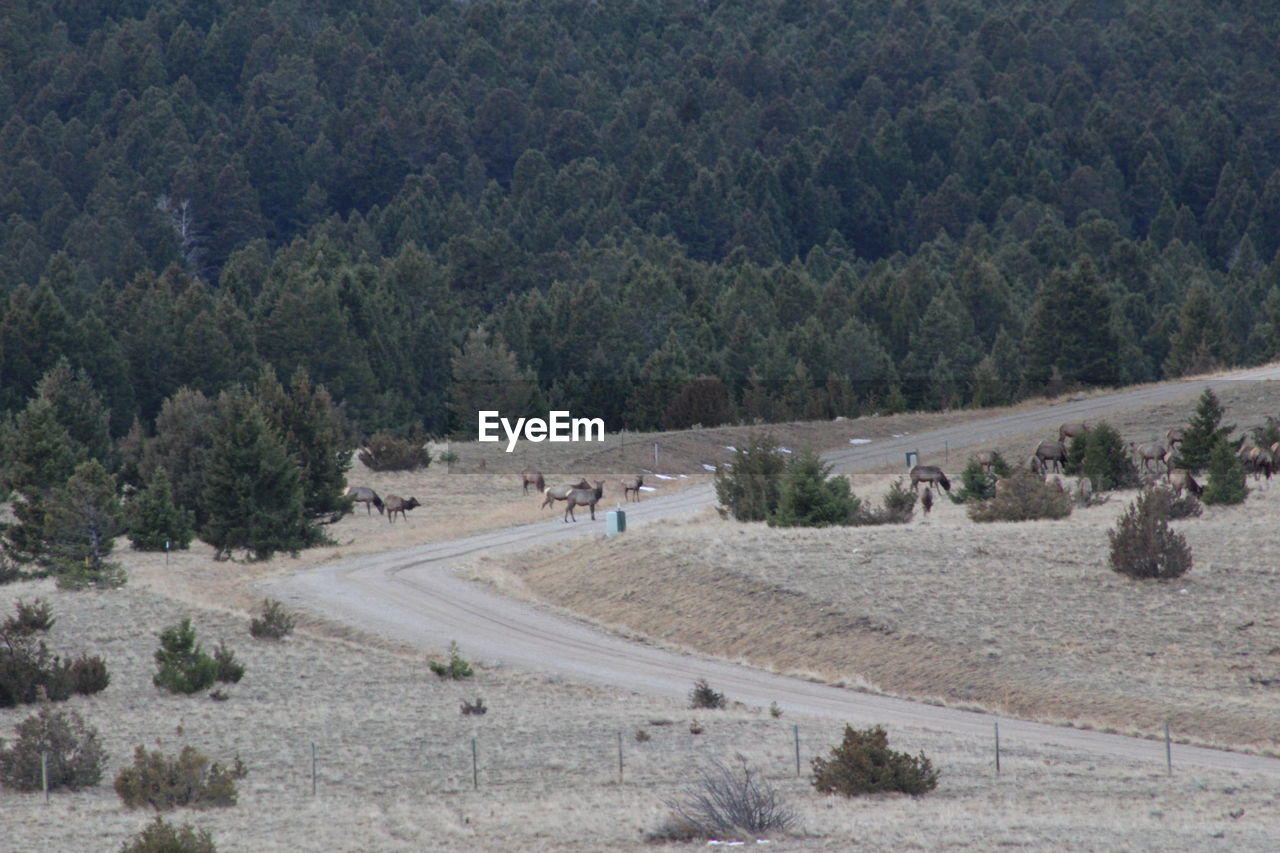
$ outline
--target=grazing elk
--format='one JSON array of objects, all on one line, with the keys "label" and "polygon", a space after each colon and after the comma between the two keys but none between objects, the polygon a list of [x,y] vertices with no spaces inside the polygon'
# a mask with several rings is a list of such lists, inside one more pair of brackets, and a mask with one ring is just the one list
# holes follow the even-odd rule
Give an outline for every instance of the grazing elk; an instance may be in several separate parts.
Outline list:
[{"label": "grazing elk", "polygon": [[367,515],[371,515],[371,509],[375,507],[379,510],[381,516],[384,512],[384,504],[382,500],[373,489],[365,487],[352,487],[347,490],[345,497],[366,505]]},{"label": "grazing elk", "polygon": [[624,500],[629,500],[631,492],[635,492],[635,500],[639,501],[639,493],[643,484],[643,474],[638,474],[636,477],[620,481],[622,487],[624,492]]},{"label": "grazing elk", "polygon": [[1276,465],[1276,460],[1271,451],[1257,446],[1249,446],[1241,449],[1240,456],[1247,473],[1252,473],[1256,482],[1264,477],[1269,481],[1273,475]]},{"label": "grazing elk", "polygon": [[571,518],[575,522],[574,508],[580,506],[586,506],[590,508],[591,521],[594,520],[594,509],[596,505],[603,496],[603,481],[597,481],[594,488],[576,488],[571,491],[566,498],[566,508],[564,521],[567,523]]},{"label": "grazing elk", "polygon": [[589,489],[590,485],[584,478],[575,484],[557,487],[548,487],[543,490],[544,496],[544,502],[539,509],[544,509],[549,505],[556,501],[563,501],[567,499],[570,493],[576,489]]},{"label": "grazing elk", "polygon": [[388,495],[385,502],[389,523],[394,523],[394,519],[396,512],[400,513],[403,520],[407,521],[406,512],[421,505],[415,497],[411,497],[407,500],[397,495]]},{"label": "grazing elk", "polygon": [[1176,450],[1177,446],[1183,443],[1186,437],[1185,429],[1176,427],[1168,430],[1166,434],[1166,440],[1170,453]]},{"label": "grazing elk", "polygon": [[1166,475],[1168,471],[1168,452],[1165,446],[1158,442],[1146,443],[1139,445],[1134,445],[1131,441],[1130,449],[1140,461],[1144,471],[1154,470],[1157,475],[1161,472],[1158,467],[1154,469],[1150,467],[1152,462],[1158,462],[1164,466]]},{"label": "grazing elk", "polygon": [[1086,423],[1079,422],[1077,423],[1064,423],[1060,425],[1059,432],[1059,442],[1065,444],[1068,439],[1072,439],[1088,433],[1090,429]]},{"label": "grazing elk", "polygon": [[546,488],[544,476],[540,471],[530,468],[526,468],[521,473],[523,493],[526,497],[530,486],[534,486],[537,493],[542,493]]},{"label": "grazing elk", "polygon": [[922,482],[926,484],[927,489],[931,489],[935,485],[939,485],[949,493],[950,487],[950,482],[943,471],[938,466],[916,465],[910,470],[910,480],[913,490],[918,490],[918,485]]},{"label": "grazing elk", "polygon": [[1189,471],[1179,468],[1174,468],[1169,473],[1169,484],[1176,498],[1180,498],[1184,490],[1188,491],[1197,498],[1201,497],[1203,493],[1203,488],[1194,478]]},{"label": "grazing elk", "polygon": [[1060,441],[1045,441],[1040,443],[1033,454],[1032,459],[1039,463],[1038,468],[1035,464],[1031,466],[1033,473],[1048,473],[1051,465],[1054,472],[1061,472],[1068,461],[1066,446]]}]

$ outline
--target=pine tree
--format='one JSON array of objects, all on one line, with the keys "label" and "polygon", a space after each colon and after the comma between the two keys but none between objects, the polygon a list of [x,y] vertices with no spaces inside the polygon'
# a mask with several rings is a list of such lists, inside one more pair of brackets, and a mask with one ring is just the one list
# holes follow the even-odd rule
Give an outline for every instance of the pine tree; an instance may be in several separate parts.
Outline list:
[{"label": "pine tree", "polygon": [[303,489],[299,469],[286,451],[283,440],[273,430],[256,402],[244,392],[222,394],[218,402],[219,414],[202,497],[205,520],[199,531],[200,537],[215,548],[219,558],[226,559],[235,548],[251,551],[255,559],[268,559],[277,551],[293,552],[321,541],[320,532],[304,519]]},{"label": "pine tree", "polygon": [[112,587],[122,585],[126,579],[122,567],[107,560],[114,547],[114,538],[123,530],[122,510],[116,491],[115,480],[95,458],[79,465],[63,487],[49,499],[44,522],[46,549],[51,567],[58,576],[59,585],[69,588],[81,588],[87,586]]},{"label": "pine tree", "polygon": [[323,386],[314,386],[304,367],[295,371],[286,394],[269,366],[263,372],[255,389],[255,397],[274,428],[284,438],[287,450],[301,469],[305,513],[308,518],[320,518],[349,511],[349,503],[340,496],[345,488],[345,475],[351,464],[350,428],[342,412]]},{"label": "pine tree", "polygon": [[1099,280],[1092,264],[1086,261],[1074,266],[1069,273],[1056,273],[1046,281],[1034,307],[1024,343],[1026,351],[1026,377],[1029,382],[1041,384],[1048,382],[1056,369],[1066,383],[1115,384],[1119,378],[1118,348],[1119,342],[1111,328],[1112,300],[1108,291]]},{"label": "pine tree", "polygon": [[1211,293],[1205,285],[1199,283],[1188,292],[1180,312],[1177,329],[1172,337],[1169,354],[1164,363],[1164,374],[1170,377],[1209,372],[1231,362],[1235,354],[1224,313],[1215,303]]},{"label": "pine tree", "polygon": [[162,466],[155,470],[145,489],[129,504],[126,514],[129,537],[135,550],[144,551],[158,551],[170,548],[180,550],[187,549],[193,536],[193,514],[175,505],[167,472]]},{"label": "pine tree", "polygon": [[1247,496],[1246,473],[1240,458],[1226,441],[1218,441],[1210,452],[1208,467],[1208,483],[1204,488],[1202,499],[1205,504],[1237,504],[1243,502]]},{"label": "pine tree", "polygon": [[1225,411],[1211,388],[1206,388],[1198,400],[1196,411],[1186,430],[1185,440],[1180,444],[1174,466],[1183,468],[1194,473],[1200,473],[1209,463],[1210,457],[1216,445],[1227,442],[1227,437],[1234,429],[1234,425],[1220,426]]},{"label": "pine tree", "polygon": [[1094,425],[1089,432],[1073,440],[1069,458],[1074,460],[1078,442],[1083,443],[1078,474],[1090,478],[1094,491],[1103,491],[1115,489],[1136,487],[1140,481],[1139,472],[1127,453],[1123,440],[1115,428],[1105,421]]},{"label": "pine tree", "polygon": [[715,477],[716,498],[738,521],[764,521],[772,515],[778,506],[782,478],[785,464],[778,452],[778,445],[770,434],[751,433],[745,448],[737,449],[732,463],[718,467]]},{"label": "pine tree", "polygon": [[14,557],[26,561],[38,559],[44,554],[46,504],[56,489],[61,487],[85,458],[84,446],[74,440],[59,422],[53,405],[48,399],[36,397],[0,432],[0,451],[5,485],[18,495],[11,508],[17,520],[5,530],[5,540]]},{"label": "pine tree", "polygon": [[513,419],[533,414],[538,396],[537,386],[530,371],[522,369],[500,333],[491,335],[482,328],[477,328],[469,334],[462,348],[456,351],[452,360],[453,381],[449,388],[449,408],[452,413],[457,434],[474,437],[477,427],[477,413],[482,410],[496,410],[504,417]]},{"label": "pine tree", "polygon": [[830,477],[831,466],[823,463],[815,452],[805,450],[796,455],[788,464],[783,475],[777,508],[769,519],[770,526],[787,527],[795,526],[818,527],[849,524],[857,512],[860,502],[851,492],[848,479],[842,476]]}]

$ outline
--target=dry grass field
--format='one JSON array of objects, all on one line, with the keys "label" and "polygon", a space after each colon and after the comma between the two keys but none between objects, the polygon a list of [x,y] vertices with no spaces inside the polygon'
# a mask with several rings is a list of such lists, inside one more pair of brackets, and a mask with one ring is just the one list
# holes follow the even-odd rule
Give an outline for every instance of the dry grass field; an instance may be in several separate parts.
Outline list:
[{"label": "dry grass field", "polygon": [[[788,717],[774,719],[762,707],[694,712],[671,702],[559,683],[499,668],[481,668],[472,682],[440,682],[425,666],[426,657],[303,633],[279,643],[252,640],[243,616],[194,607],[141,589],[67,594],[40,580],[0,588],[0,610],[40,595],[52,602],[58,619],[48,640],[55,649],[102,654],[111,665],[112,683],[103,693],[66,702],[100,730],[110,757],[107,777],[99,788],[50,797],[0,790],[0,851],[111,851],[152,817],[123,809],[109,782],[139,743],[173,752],[190,743],[216,759],[240,756],[249,767],[236,807],[203,811],[177,810],[168,819],[208,828],[224,851],[614,850],[689,849],[684,845],[649,845],[643,840],[665,817],[664,799],[681,796],[684,779],[710,757],[733,761],[738,754],[767,775],[801,816],[799,829],[771,839],[770,850],[986,850],[1003,845],[1021,849],[1268,850],[1280,828],[1280,805],[1271,780],[1243,775],[1180,772],[1166,779],[1161,748],[1153,744],[1151,763],[1101,762],[1090,756],[1004,743],[1002,776],[994,776],[990,743],[968,743],[927,731],[890,728],[893,747],[927,753],[944,774],[937,792],[924,797],[880,796],[852,802],[818,795],[795,771],[794,726],[799,726],[805,772],[810,755],[825,755],[840,737],[838,724]],[[207,646],[225,639],[248,668],[225,702],[167,695],[151,685],[156,631],[189,615]],[[0,710],[0,730],[6,737],[31,708]],[[481,718],[459,714],[459,701],[480,697],[491,710]],[[477,742],[479,788],[472,789],[471,739]],[[317,794],[311,795],[311,744],[317,751]],[[623,783],[617,782],[619,734],[624,756]],[[706,728],[700,736],[688,732],[694,717]]]},{"label": "dry grass field", "polygon": [[[1280,487],[1257,484],[1243,506],[1206,508],[1202,517],[1174,523],[1192,547],[1196,566],[1182,580],[1167,583],[1133,581],[1108,570],[1108,531],[1136,494],[1122,491],[1061,521],[975,525],[960,506],[941,499],[927,520],[919,511],[908,526],[785,531],[722,521],[712,515],[644,527],[625,537],[561,546],[539,558],[486,560],[473,569],[474,576],[589,617],[607,627],[771,669],[901,696],[1055,722],[1149,736],[1168,720],[1176,733],[1196,743],[1280,754],[1280,581]],[[1221,395],[1230,421],[1244,428],[1280,411],[1280,394],[1270,386],[1244,384]],[[1191,404],[1122,413],[1111,421],[1128,440],[1148,441],[1190,416]],[[854,493],[875,502],[897,473],[854,476]],[[1027,436],[999,447],[1012,462],[1036,437]],[[970,451],[956,448],[946,464],[957,475]]]},{"label": "dry grass field", "polygon": [[[131,584],[118,591],[69,593],[37,580],[0,587],[0,614],[11,613],[16,599],[47,598],[58,616],[48,642],[57,652],[103,654],[113,675],[106,692],[65,702],[100,730],[111,760],[102,787],[44,798],[0,789],[0,851],[115,850],[152,816],[124,809],[109,784],[139,743],[173,752],[190,743],[218,760],[239,755],[250,768],[234,808],[169,816],[211,829],[221,851],[654,850],[643,835],[657,828],[693,770],[708,759],[742,756],[776,785],[800,815],[800,827],[766,849],[987,850],[992,849],[1271,850],[1280,834],[1280,803],[1271,778],[1185,770],[1165,778],[1162,747],[1153,742],[1151,762],[1135,763],[1005,742],[1002,776],[994,775],[991,746],[921,729],[889,727],[894,748],[926,752],[943,773],[938,791],[919,799],[888,795],[851,802],[817,795],[806,780],[808,760],[838,743],[840,725],[731,704],[726,712],[692,712],[677,702],[572,684],[481,662],[472,682],[440,682],[425,665],[445,651],[408,649],[310,618],[283,644],[253,640],[246,627],[260,597],[253,583],[266,575],[544,518],[557,520],[534,496],[522,497],[509,460],[488,461],[492,446],[454,445],[460,461],[411,474],[374,474],[356,464],[348,481],[423,501],[404,524],[359,512],[328,529],[336,544],[264,563],[214,562],[206,545],[165,557],[118,548]],[[542,559],[518,573],[503,560],[478,564],[476,575],[630,631],[782,670],[964,705],[1004,708],[1022,715],[1147,733],[1166,716],[1184,737],[1266,750],[1275,748],[1277,688],[1248,682],[1280,676],[1275,577],[1280,494],[1259,491],[1242,509],[1215,511],[1181,525],[1196,552],[1197,566],[1180,584],[1134,584],[1105,569],[1105,531],[1126,502],[1123,496],[1057,523],[976,527],[949,503],[904,528],[783,532],[701,518],[640,528],[619,540],[586,542],[569,548],[573,561]],[[650,466],[654,439],[660,448],[656,495],[696,483],[750,430],[735,428],[636,437],[601,456],[574,456],[573,446],[542,446],[550,479],[613,478]],[[151,685],[157,631],[190,615],[207,649],[225,639],[248,669],[226,702],[169,695]],[[819,449],[846,446],[850,437],[883,438],[980,417],[981,412],[776,426],[781,444]],[[1188,415],[1181,410],[1135,412],[1116,422],[1129,436],[1153,437]],[[1244,387],[1227,416],[1245,424],[1273,402]],[[877,497],[892,477],[883,472],[854,481],[859,495]],[[30,707],[0,710],[0,737],[9,738]],[[481,697],[490,710],[484,717],[461,716],[459,702]],[[804,774],[796,777],[794,727],[799,727]],[[311,795],[311,744],[317,753],[317,794]],[[478,789],[472,789],[472,739],[476,743]],[[618,782],[619,735],[625,764]],[[706,732],[689,733],[695,716]]]}]

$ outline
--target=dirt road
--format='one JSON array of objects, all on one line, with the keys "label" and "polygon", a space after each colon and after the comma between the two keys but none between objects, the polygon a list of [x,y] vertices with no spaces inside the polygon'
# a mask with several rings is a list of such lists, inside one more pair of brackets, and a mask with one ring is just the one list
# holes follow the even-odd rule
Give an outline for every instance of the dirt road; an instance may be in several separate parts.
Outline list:
[{"label": "dirt road", "polygon": [[[531,524],[308,569],[269,583],[268,593],[293,605],[409,645],[437,649],[456,639],[468,659],[557,674],[571,680],[672,697],[686,696],[694,680],[703,678],[733,700],[764,707],[775,701],[784,711],[864,724],[875,723],[924,727],[974,738],[988,738],[998,718],[1004,743],[1057,744],[1076,750],[1164,762],[1164,743],[1025,722],[872,695],[779,676],[717,660],[668,652],[608,635],[540,609],[508,600],[454,574],[464,558],[547,545],[573,537],[603,534],[603,506],[595,522],[562,523],[558,516]],[[841,473],[903,462],[907,450],[925,454],[1032,432],[1054,434],[1061,422],[1098,419],[1131,408],[1193,400],[1205,387],[1230,382],[1280,379],[1280,365],[1232,374],[1230,378],[1155,385],[1081,399],[910,436],[896,437],[829,453],[826,457]],[[711,487],[701,487],[627,507],[628,527],[697,511],[714,503]],[[1280,760],[1175,745],[1174,764],[1280,774]]]}]

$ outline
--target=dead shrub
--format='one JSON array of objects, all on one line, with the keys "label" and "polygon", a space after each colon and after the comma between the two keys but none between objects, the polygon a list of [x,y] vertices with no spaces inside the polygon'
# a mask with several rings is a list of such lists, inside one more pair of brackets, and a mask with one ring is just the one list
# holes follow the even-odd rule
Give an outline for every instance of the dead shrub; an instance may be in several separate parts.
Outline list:
[{"label": "dead shrub", "polygon": [[217,853],[217,849],[208,830],[197,829],[188,824],[176,827],[165,822],[162,817],[157,816],[154,820],[122,846],[121,853]]},{"label": "dead shrub", "polygon": [[938,775],[922,752],[917,756],[889,749],[887,734],[880,725],[860,731],[846,725],[842,743],[833,749],[830,759],[815,757],[812,761],[814,787],[821,793],[838,793],[848,797],[884,792],[899,792],[918,796],[932,790],[937,786]]},{"label": "dead shrub", "polygon": [[114,788],[125,806],[131,809],[148,806],[162,812],[182,805],[197,808],[226,807],[234,805],[237,799],[236,781],[247,775],[247,770],[238,757],[230,768],[224,768],[188,744],[177,757],[170,758],[158,750],[149,752],[140,744],[136,747],[133,765],[121,769],[114,782]]},{"label": "dead shrub", "polygon": [[783,801],[769,781],[747,765],[745,758],[739,756],[737,764],[729,765],[714,759],[698,773],[679,798],[663,800],[671,812],[666,822],[650,836],[653,840],[684,841],[699,839],[740,840],[755,839],[768,832],[784,832],[796,824],[796,814]]},{"label": "dead shrub", "polygon": [[99,784],[106,755],[98,740],[98,733],[73,711],[63,712],[46,705],[37,713],[17,725],[17,738],[13,746],[8,749],[0,738],[0,783],[15,790],[36,791],[42,788],[41,755],[45,754],[49,789],[77,790]]},{"label": "dead shrub", "polygon": [[969,503],[968,513],[971,519],[976,522],[1017,521],[1066,518],[1073,510],[1071,497],[1046,484],[1040,477],[1028,471],[1020,471],[997,483],[995,498]]},{"label": "dead shrub", "polygon": [[1170,508],[1173,498],[1168,490],[1159,488],[1140,493],[1119,520],[1116,527],[1108,532],[1110,547],[1109,564],[1114,571],[1136,578],[1176,578],[1186,573],[1192,566],[1192,555],[1184,537],[1169,528]]},{"label": "dead shrub", "polygon": [[478,697],[474,703],[462,699],[461,706],[461,715],[482,715],[486,714],[488,709],[485,705],[482,698]]}]

